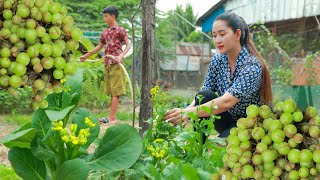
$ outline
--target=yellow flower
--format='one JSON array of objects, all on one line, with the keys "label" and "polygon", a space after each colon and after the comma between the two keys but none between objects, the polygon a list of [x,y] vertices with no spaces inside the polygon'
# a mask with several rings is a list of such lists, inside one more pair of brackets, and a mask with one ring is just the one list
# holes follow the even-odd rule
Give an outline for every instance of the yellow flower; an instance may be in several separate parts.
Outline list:
[{"label": "yellow flower", "polygon": [[85,117],[85,123],[87,124],[92,121],[87,117]]},{"label": "yellow flower", "polygon": [[82,145],[87,143],[87,139],[84,135],[80,135],[82,136],[78,137],[80,144],[82,144]]},{"label": "yellow flower", "polygon": [[163,147],[165,150],[168,150],[168,148],[166,144],[164,144]]},{"label": "yellow flower", "polygon": [[70,137],[71,140],[73,140],[77,138],[74,134],[71,134]]},{"label": "yellow flower", "polygon": [[70,142],[69,141],[69,137],[66,135],[65,135],[60,138],[66,143]]},{"label": "yellow flower", "polygon": [[66,82],[67,80],[67,76],[64,76],[66,77],[60,80],[60,81],[62,84]]},{"label": "yellow flower", "polygon": [[96,124],[93,123],[91,117],[86,117],[85,119],[85,123],[89,126],[87,127],[94,127]]},{"label": "yellow flower", "polygon": [[160,86],[155,86],[155,87],[150,89],[150,94],[153,96],[157,94],[160,88],[158,87]]},{"label": "yellow flower", "polygon": [[52,130],[57,131],[59,131],[63,129],[63,123],[60,119],[60,121],[56,121],[52,123],[53,125]]},{"label": "yellow flower", "polygon": [[62,137],[66,135],[68,135],[68,130],[65,128],[63,128],[60,132],[60,136]]},{"label": "yellow flower", "polygon": [[71,123],[70,128],[71,133],[75,133],[77,130],[77,124],[72,124]]},{"label": "yellow flower", "polygon": [[161,139],[157,139],[153,141],[155,142],[153,143],[161,143],[165,140]]},{"label": "yellow flower", "polygon": [[73,134],[71,134],[70,137],[71,143],[75,145],[79,144],[79,138],[77,137]]},{"label": "yellow flower", "polygon": [[71,89],[70,86],[67,86],[64,90],[64,92],[68,92],[72,90]]},{"label": "yellow flower", "polygon": [[89,128],[85,128],[87,129],[81,129],[79,132],[79,136],[82,135],[86,137],[90,136]]},{"label": "yellow flower", "polygon": [[76,145],[79,144],[79,139],[77,137],[72,140],[72,144]]},{"label": "yellow flower", "polygon": [[91,122],[92,123],[88,124],[89,127],[93,127],[97,125]]},{"label": "yellow flower", "polygon": [[163,157],[165,153],[165,150],[160,150],[160,153]]}]

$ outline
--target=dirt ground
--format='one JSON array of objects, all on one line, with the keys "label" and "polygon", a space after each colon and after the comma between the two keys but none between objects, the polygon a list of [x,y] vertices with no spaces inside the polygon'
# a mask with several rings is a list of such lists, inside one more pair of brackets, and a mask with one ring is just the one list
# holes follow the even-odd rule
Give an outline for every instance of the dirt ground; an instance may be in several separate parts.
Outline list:
[{"label": "dirt ground", "polygon": [[[3,116],[0,116],[0,124],[1,122],[0,129],[0,139],[11,132],[16,128],[18,127],[15,125],[10,124],[6,123],[2,123],[4,122],[3,120]],[[11,163],[8,160],[7,155],[8,157],[8,148],[7,148],[3,145],[0,142],[0,164],[4,164],[8,165]]]}]

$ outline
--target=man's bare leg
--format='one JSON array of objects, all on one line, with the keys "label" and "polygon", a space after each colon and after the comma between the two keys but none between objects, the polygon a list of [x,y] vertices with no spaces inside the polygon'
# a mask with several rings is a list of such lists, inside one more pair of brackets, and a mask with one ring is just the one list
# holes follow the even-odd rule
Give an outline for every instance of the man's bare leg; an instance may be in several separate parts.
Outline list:
[{"label": "man's bare leg", "polygon": [[112,96],[111,99],[111,105],[110,114],[108,115],[108,119],[112,124],[112,122],[116,122],[117,120],[116,115],[119,102],[120,96]]}]

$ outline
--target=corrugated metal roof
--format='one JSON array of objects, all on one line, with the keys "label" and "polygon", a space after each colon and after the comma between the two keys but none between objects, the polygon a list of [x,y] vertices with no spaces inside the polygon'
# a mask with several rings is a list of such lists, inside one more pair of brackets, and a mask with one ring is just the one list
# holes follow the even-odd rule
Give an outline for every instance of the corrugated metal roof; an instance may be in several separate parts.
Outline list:
[{"label": "corrugated metal roof", "polygon": [[[203,56],[208,56],[210,54],[209,51],[209,46],[208,44],[190,43],[184,42],[182,42],[176,45],[176,54],[181,55],[187,55],[200,56],[205,55]],[[202,48],[203,50],[203,55],[202,52]]]},{"label": "corrugated metal roof", "polygon": [[197,20],[197,25],[203,25],[202,23],[207,19],[220,8],[223,7],[225,11],[233,12],[244,18],[244,19],[248,24],[252,24],[261,22],[264,23],[281,21],[285,20],[296,19],[304,17],[316,16],[320,15],[320,0],[221,0],[202,16]]},{"label": "corrugated metal roof", "polygon": [[200,58],[202,57],[197,56],[179,55],[177,55],[175,60],[165,60],[160,62],[160,65],[161,69],[165,70],[186,71],[200,71]]},{"label": "corrugated metal roof", "polygon": [[294,19],[313,16],[320,15],[320,0],[228,0],[225,4],[225,11],[233,12],[244,18],[247,23],[250,24],[261,22],[270,22]]},{"label": "corrugated metal roof", "polygon": [[209,44],[190,43],[184,42],[182,42],[177,45],[176,46],[176,59],[166,60],[162,60],[160,61],[160,65],[161,69],[165,70],[180,71],[200,71],[200,64],[202,56],[203,56],[203,63],[210,61],[211,57],[210,56],[209,48]]}]

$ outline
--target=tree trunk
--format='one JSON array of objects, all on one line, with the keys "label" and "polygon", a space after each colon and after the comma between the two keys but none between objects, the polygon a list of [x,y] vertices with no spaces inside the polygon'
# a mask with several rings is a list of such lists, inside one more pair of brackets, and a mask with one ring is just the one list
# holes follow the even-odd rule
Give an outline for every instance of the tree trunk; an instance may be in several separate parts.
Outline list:
[{"label": "tree trunk", "polygon": [[155,45],[155,6],[156,0],[141,0],[142,14],[143,19],[142,20],[142,75],[142,83],[141,100],[142,102],[140,106],[139,119],[140,135],[141,135],[149,128],[147,123],[145,121],[152,117],[152,105],[150,93],[150,89],[155,85]]}]

